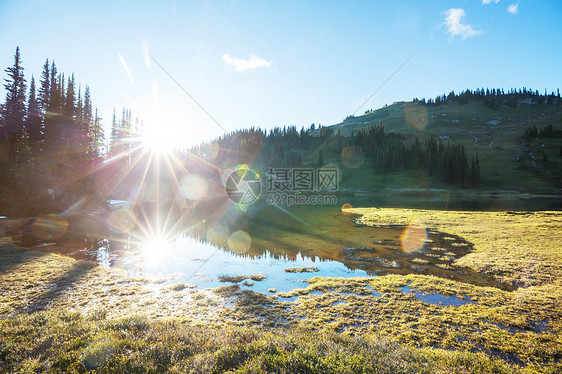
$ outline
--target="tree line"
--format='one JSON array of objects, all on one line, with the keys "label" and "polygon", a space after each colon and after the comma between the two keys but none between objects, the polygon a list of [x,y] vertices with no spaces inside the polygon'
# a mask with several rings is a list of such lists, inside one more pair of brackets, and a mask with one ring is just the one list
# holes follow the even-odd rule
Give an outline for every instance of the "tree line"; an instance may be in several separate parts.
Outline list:
[{"label": "tree line", "polygon": [[562,131],[554,128],[552,124],[550,124],[539,130],[535,125],[534,125],[525,129],[522,137],[525,142],[527,142],[533,139],[544,138],[558,138],[562,137]]},{"label": "tree line", "polygon": [[32,75],[30,79],[25,77],[19,46],[15,52],[13,65],[5,69],[4,87],[6,91],[5,101],[0,106],[0,206],[16,206],[19,200],[30,205],[53,207],[65,206],[77,200],[79,196],[94,194],[91,171],[101,164],[107,155],[122,151],[123,139],[132,136],[130,111],[124,110],[122,120],[117,120],[114,113],[111,136],[107,144],[98,110],[93,104],[89,86],[77,83],[74,74],[66,75],[58,71],[55,61],[46,60],[42,68],[41,75],[37,79]]},{"label": "tree line", "polygon": [[216,164],[226,167],[241,163],[253,164],[255,168],[282,167],[299,167],[303,166],[320,167],[330,162],[340,165],[343,169],[345,178],[346,170],[357,167],[367,167],[372,173],[385,174],[402,170],[425,170],[429,175],[434,176],[446,185],[475,186],[480,183],[481,177],[478,156],[469,157],[462,145],[448,143],[432,138],[422,143],[418,138],[409,139],[402,135],[385,132],[383,124],[371,125],[344,136],[341,131],[335,131],[333,127],[322,127],[297,130],[295,126],[273,128],[269,131],[256,128],[245,129],[226,134],[213,141],[197,146],[188,151],[202,157],[211,157]]},{"label": "tree line", "polygon": [[8,76],[5,80],[6,98],[0,109],[0,129],[1,139],[7,147],[6,157],[12,167],[38,166],[42,163],[51,161],[56,158],[60,159],[61,152],[72,159],[94,160],[103,157],[105,142],[101,121],[96,108],[94,113],[89,86],[85,86],[84,90],[76,83],[74,74],[66,77],[64,73],[59,73],[54,61],[50,63],[47,58],[38,83],[32,75],[28,91],[19,46],[14,56],[14,65],[4,70]]},{"label": "tree line", "polygon": [[560,89],[555,92],[548,93],[545,88],[544,95],[537,90],[531,90],[524,87],[518,89],[512,88],[506,91],[502,88],[479,88],[475,90],[467,89],[457,94],[453,90],[448,94],[443,94],[426,100],[425,98],[420,99],[415,98],[411,101],[425,105],[432,105],[437,106],[453,102],[462,105],[472,102],[481,102],[486,106],[497,110],[503,105],[511,107],[515,107],[520,104],[552,104],[561,102]]}]

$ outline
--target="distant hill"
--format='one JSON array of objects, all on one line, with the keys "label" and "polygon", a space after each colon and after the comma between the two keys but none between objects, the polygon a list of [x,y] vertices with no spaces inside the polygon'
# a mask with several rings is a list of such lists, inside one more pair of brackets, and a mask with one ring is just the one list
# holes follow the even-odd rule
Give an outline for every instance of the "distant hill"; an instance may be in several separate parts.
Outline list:
[{"label": "distant hill", "polygon": [[497,188],[516,189],[546,189],[562,187],[562,137],[542,137],[525,141],[521,139],[526,129],[534,127],[540,130],[550,125],[557,131],[562,131],[562,102],[557,98],[550,102],[543,100],[522,99],[512,106],[503,105],[494,108],[477,101],[463,104],[456,102],[446,102],[439,105],[416,102],[398,102],[356,117],[350,116],[340,123],[330,126],[336,132],[347,135],[372,125],[383,124],[385,131],[401,134],[413,138],[417,137],[422,141],[433,137],[445,141],[464,145],[468,154],[478,154],[482,174],[486,179],[486,184]]},{"label": "distant hill", "polygon": [[[507,192],[562,195],[562,100],[558,94],[541,94],[537,91],[513,90],[506,93],[501,90],[487,89],[440,96],[434,99],[395,103],[359,116],[348,116],[343,122],[333,125],[298,129],[294,126],[264,130],[257,128],[241,129],[196,147],[185,158],[185,167],[193,169],[200,159],[207,160],[222,170],[245,164],[263,175],[272,167],[282,168],[319,167],[329,166],[340,170],[341,181],[339,185],[344,192],[361,191],[381,192],[418,191],[425,193],[429,188],[444,191],[458,190],[462,194],[469,190],[479,193]],[[199,173],[208,168],[204,164]]]}]

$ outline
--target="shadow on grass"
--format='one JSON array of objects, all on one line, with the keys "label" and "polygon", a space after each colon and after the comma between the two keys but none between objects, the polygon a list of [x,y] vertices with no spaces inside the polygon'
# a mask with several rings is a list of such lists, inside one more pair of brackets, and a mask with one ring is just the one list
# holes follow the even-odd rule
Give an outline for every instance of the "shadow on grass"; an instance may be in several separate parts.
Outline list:
[{"label": "shadow on grass", "polygon": [[42,286],[43,291],[33,295],[25,307],[25,312],[33,312],[46,309],[54,301],[63,296],[65,292],[78,282],[90,271],[96,267],[95,263],[83,261],[79,261],[74,263],[70,269],[53,279],[49,283]]},{"label": "shadow on grass", "polygon": [[31,251],[26,248],[20,247],[10,244],[0,244],[0,274],[8,272],[15,267],[33,261],[46,255],[46,254],[41,252],[35,251]]}]

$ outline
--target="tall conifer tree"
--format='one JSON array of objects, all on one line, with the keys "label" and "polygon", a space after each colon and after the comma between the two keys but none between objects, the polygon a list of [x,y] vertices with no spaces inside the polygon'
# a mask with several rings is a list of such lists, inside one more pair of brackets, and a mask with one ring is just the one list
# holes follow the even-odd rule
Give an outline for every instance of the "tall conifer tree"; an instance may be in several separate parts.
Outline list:
[{"label": "tall conifer tree", "polygon": [[18,165],[18,153],[23,152],[26,111],[25,94],[26,87],[19,49],[17,46],[14,58],[14,66],[4,69],[8,76],[5,80],[6,98],[3,108],[2,119],[2,136],[9,144],[9,154],[11,159]]},{"label": "tall conifer tree", "polygon": [[42,117],[40,112],[36,95],[36,89],[34,77],[32,75],[28,100],[26,126],[30,146],[30,150],[34,158],[39,157],[42,147],[43,138],[42,129]]}]

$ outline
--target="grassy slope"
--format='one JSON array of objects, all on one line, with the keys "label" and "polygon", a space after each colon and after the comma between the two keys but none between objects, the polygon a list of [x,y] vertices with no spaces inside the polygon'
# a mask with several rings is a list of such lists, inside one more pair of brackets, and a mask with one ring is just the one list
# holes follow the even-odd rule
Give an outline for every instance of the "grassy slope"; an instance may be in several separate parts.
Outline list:
[{"label": "grassy slope", "polygon": [[[543,189],[552,188],[552,184],[538,175],[537,169],[525,163],[523,169],[517,157],[526,156],[520,138],[526,128],[534,125],[540,128],[552,123],[558,130],[562,121],[562,104],[552,104],[522,105],[512,108],[503,106],[497,111],[478,103],[459,105],[454,103],[438,106],[423,106],[410,103],[397,103],[361,116],[348,119],[333,126],[346,134],[373,123],[383,122],[386,131],[396,132],[412,137],[417,136],[422,140],[432,137],[448,137],[443,139],[463,144],[469,156],[478,154],[480,161],[482,175],[488,180],[486,184],[495,188],[518,189]],[[436,181],[415,173],[393,173],[388,176],[373,176],[369,170],[356,171],[349,182],[352,187],[380,187],[411,188],[439,185]],[[560,139],[546,140],[545,151],[549,160],[560,167],[562,160],[559,156],[561,143]],[[338,156],[334,156],[327,161],[336,161]],[[496,124],[488,124],[489,121],[500,121]]]}]

